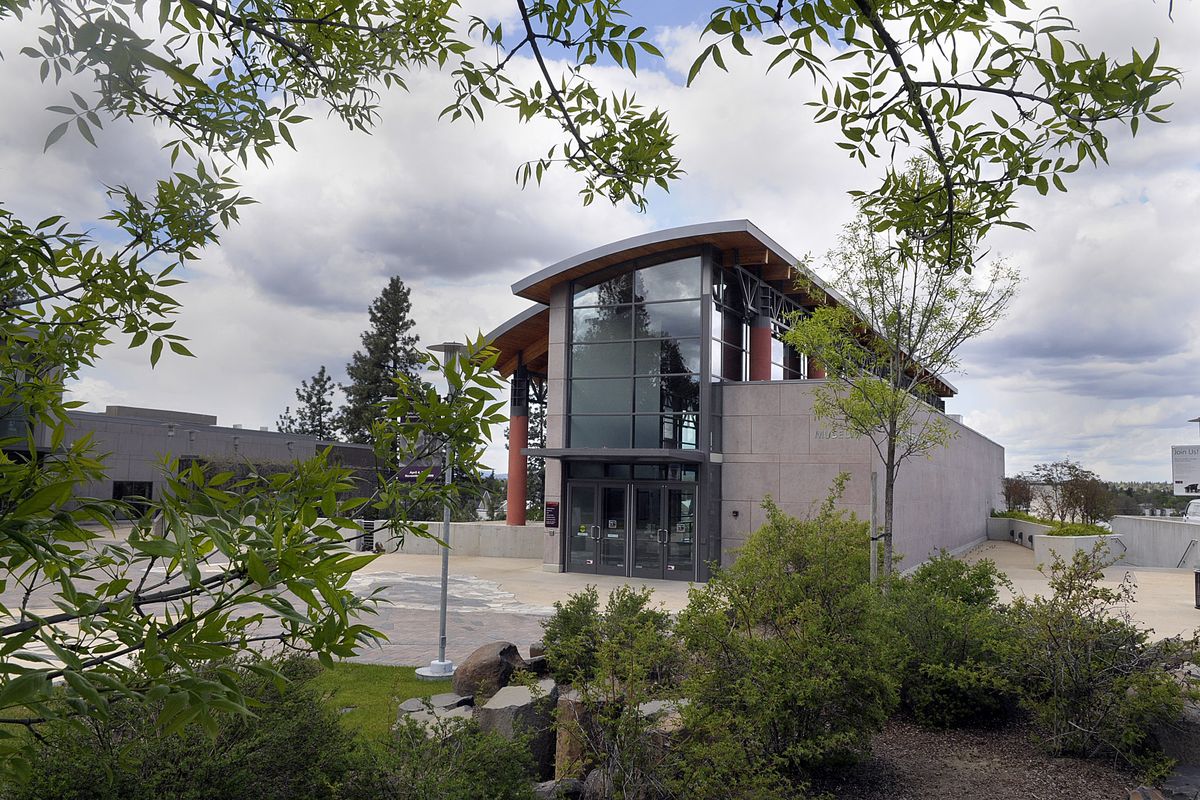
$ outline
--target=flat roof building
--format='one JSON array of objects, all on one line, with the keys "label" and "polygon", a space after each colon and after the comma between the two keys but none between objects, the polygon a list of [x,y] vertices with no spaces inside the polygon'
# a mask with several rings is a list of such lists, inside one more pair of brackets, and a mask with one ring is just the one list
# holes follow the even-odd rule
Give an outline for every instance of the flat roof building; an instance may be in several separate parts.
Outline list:
[{"label": "flat roof building", "polygon": [[[731,220],[664,230],[605,245],[556,263],[513,284],[513,292],[533,304],[491,333],[502,375],[510,379],[511,407],[508,522],[524,525],[526,463],[530,455],[546,458],[544,570],[705,581],[711,563],[726,564],[751,531],[766,521],[761,502],[768,494],[787,512],[803,516],[825,496],[838,473],[849,473],[843,505],[863,518],[871,516],[872,476],[883,471],[870,441],[840,436],[812,415],[812,390],[825,377],[819,364],[782,342],[789,314],[846,301],[748,220]],[[1001,502],[1004,449],[949,416],[956,438],[931,458],[906,461],[897,484],[894,545],[914,565],[939,548],[955,550],[986,538],[986,518]],[[546,404],[546,448],[528,448],[529,403]],[[938,377],[930,413],[940,413],[956,388]]]}]

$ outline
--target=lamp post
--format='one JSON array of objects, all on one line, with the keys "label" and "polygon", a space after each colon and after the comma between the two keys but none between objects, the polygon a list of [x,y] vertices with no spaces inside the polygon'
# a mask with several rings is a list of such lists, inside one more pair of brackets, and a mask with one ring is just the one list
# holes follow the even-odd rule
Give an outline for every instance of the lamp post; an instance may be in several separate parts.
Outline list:
[{"label": "lamp post", "polygon": [[[439,617],[439,640],[438,657],[427,667],[420,667],[415,671],[419,677],[429,679],[440,679],[452,676],[456,666],[446,658],[446,643],[449,548],[451,524],[451,509],[448,497],[443,505],[442,541],[441,583]],[[466,349],[466,345],[456,342],[445,342],[428,347],[430,351],[441,354],[443,367],[448,367],[452,359],[459,358]],[[443,478],[445,486],[450,486],[453,479],[449,446],[443,446]]]}]

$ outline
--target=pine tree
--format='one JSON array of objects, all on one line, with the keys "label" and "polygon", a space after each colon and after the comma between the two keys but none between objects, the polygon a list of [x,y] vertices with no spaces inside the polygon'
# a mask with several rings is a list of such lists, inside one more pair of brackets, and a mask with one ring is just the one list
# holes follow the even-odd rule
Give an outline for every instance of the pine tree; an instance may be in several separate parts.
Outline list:
[{"label": "pine tree", "polygon": [[399,277],[394,276],[372,304],[369,311],[371,327],[361,337],[363,348],[354,354],[345,369],[350,382],[342,387],[346,397],[346,404],[338,415],[337,424],[347,441],[362,443],[369,442],[372,422],[377,418],[379,403],[395,395],[394,377],[400,374],[415,376],[419,360],[417,347],[418,336],[410,332],[414,325],[409,316],[411,310],[410,291]]},{"label": "pine tree", "polygon": [[282,432],[295,433],[314,436],[322,440],[334,439],[336,427],[333,400],[335,385],[323,364],[310,381],[302,381],[301,386],[294,392],[299,404],[294,414],[289,406],[279,418],[278,429]]}]

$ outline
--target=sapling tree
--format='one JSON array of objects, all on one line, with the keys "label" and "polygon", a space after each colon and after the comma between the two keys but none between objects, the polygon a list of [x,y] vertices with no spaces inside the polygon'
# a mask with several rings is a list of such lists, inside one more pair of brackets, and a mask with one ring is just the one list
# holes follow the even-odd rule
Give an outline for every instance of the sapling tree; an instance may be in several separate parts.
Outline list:
[{"label": "sapling tree", "polygon": [[[892,568],[895,489],[901,465],[910,458],[932,454],[954,437],[953,427],[931,406],[942,376],[959,368],[957,353],[962,344],[992,327],[1005,311],[1016,290],[1018,273],[1002,264],[976,265],[972,271],[949,269],[926,260],[922,242],[908,239],[897,242],[873,230],[864,217],[848,225],[828,258],[836,274],[835,284],[852,306],[828,305],[793,320],[784,341],[824,365],[828,381],[814,387],[814,414],[840,432],[868,438],[883,464],[883,518],[879,536],[883,543],[883,576],[889,576]],[[914,183],[931,176],[919,165],[907,174]]]}]

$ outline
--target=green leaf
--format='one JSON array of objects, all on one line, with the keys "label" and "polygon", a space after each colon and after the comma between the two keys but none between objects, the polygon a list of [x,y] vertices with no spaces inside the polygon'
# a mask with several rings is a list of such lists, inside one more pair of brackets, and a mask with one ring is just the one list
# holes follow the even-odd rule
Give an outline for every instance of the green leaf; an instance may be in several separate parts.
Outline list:
[{"label": "green leaf", "polygon": [[46,140],[44,147],[44,152],[48,151],[49,148],[62,138],[69,126],[70,122],[64,122],[52,129]]}]

